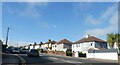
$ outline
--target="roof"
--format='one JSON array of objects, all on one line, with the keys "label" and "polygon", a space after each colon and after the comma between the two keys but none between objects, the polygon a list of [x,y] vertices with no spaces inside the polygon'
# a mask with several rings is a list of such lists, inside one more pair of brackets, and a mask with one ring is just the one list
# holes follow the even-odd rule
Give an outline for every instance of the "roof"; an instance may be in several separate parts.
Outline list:
[{"label": "roof", "polygon": [[79,43],[88,42],[107,42],[105,41],[100,39],[93,36],[91,36],[87,38],[84,38],[75,42],[75,44]]},{"label": "roof", "polygon": [[61,44],[64,43],[70,44],[74,43],[66,39],[62,39],[64,40],[61,40],[55,44]]},{"label": "roof", "polygon": [[48,43],[54,44],[57,42],[55,41],[49,41],[44,44],[50,44]]}]

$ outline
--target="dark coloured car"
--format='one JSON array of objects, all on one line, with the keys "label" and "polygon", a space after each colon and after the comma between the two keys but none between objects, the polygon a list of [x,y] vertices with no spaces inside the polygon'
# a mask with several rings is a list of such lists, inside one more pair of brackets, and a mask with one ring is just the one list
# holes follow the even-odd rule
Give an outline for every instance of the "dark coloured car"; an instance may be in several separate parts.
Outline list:
[{"label": "dark coloured car", "polygon": [[36,49],[32,49],[28,51],[27,56],[30,57],[39,57],[39,51]]},{"label": "dark coloured car", "polygon": [[22,49],[21,48],[20,53],[24,53],[24,54],[28,53],[28,49]]}]

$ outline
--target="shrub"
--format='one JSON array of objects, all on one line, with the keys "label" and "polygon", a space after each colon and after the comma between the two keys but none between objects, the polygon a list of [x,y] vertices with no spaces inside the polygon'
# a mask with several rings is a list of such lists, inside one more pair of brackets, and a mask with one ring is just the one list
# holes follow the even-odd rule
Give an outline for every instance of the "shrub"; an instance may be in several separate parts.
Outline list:
[{"label": "shrub", "polygon": [[41,51],[41,49],[39,48],[36,49],[39,51]]},{"label": "shrub", "polygon": [[79,52],[79,57],[86,57],[86,53]]},{"label": "shrub", "polygon": [[72,56],[72,52],[66,52],[66,56]]}]

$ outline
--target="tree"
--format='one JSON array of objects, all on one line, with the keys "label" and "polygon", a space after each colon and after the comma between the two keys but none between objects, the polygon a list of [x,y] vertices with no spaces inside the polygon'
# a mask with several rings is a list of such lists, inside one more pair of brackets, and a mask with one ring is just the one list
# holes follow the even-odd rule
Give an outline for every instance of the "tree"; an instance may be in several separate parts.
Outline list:
[{"label": "tree", "polygon": [[115,42],[117,43],[117,47],[119,45],[120,41],[120,34],[115,34]]},{"label": "tree", "polygon": [[114,35],[112,32],[111,34],[107,34],[107,41],[112,49],[113,46],[115,41],[114,38],[115,40]]},{"label": "tree", "polygon": [[115,42],[116,42],[118,47],[119,43],[120,43],[120,34],[118,33],[115,34],[111,33],[109,34],[107,34],[107,41],[112,49]]}]

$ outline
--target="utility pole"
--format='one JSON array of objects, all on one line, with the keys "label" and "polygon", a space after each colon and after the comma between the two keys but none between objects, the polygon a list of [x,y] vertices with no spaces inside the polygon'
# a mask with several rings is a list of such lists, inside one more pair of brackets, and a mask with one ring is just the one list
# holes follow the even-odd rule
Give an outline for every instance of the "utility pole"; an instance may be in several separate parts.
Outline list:
[{"label": "utility pole", "polygon": [[7,46],[8,41],[9,29],[9,28],[8,26],[7,32],[6,43]]}]

